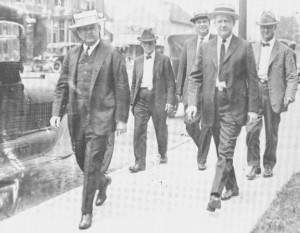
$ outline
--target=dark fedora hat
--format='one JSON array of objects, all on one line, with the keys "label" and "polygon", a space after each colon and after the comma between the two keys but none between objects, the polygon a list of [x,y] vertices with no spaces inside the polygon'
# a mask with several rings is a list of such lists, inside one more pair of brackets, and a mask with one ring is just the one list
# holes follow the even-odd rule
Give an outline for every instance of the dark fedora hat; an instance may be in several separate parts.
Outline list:
[{"label": "dark fedora hat", "polygon": [[191,22],[194,23],[199,19],[204,18],[210,19],[208,17],[208,11],[202,10],[203,11],[198,11],[193,13],[193,18],[190,19]]},{"label": "dark fedora hat", "polygon": [[274,25],[279,23],[280,22],[276,20],[274,13],[273,13],[269,11],[264,11],[261,16],[260,22],[258,22],[255,24],[262,26]]},{"label": "dark fedora hat", "polygon": [[223,14],[232,16],[235,20],[237,20],[239,19],[239,15],[235,12],[235,7],[233,5],[229,4],[219,4],[217,5],[216,5],[213,12],[209,13],[209,17],[210,19],[214,19],[216,16],[217,15]]},{"label": "dark fedora hat", "polygon": [[142,36],[141,37],[137,37],[138,40],[144,42],[154,41],[158,39],[158,37],[154,35],[154,34],[151,28],[149,29],[144,29],[142,33]]}]

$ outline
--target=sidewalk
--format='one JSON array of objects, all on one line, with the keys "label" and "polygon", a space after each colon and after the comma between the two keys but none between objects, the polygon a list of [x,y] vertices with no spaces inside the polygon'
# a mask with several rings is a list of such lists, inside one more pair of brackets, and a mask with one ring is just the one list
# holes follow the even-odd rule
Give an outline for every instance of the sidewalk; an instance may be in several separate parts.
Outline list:
[{"label": "sidewalk", "polygon": [[[110,174],[113,180],[112,184],[108,189],[108,199],[102,207],[94,207],[93,227],[83,232],[119,233],[137,232],[142,233],[197,233],[201,232],[210,233],[249,233],[258,220],[271,203],[280,189],[289,179],[293,173],[300,170],[300,145],[298,145],[300,128],[300,105],[296,102],[291,107],[288,114],[283,114],[281,123],[278,150],[278,159],[273,178],[265,179],[261,175],[252,181],[248,181],[245,176],[249,169],[246,163],[245,129],[238,138],[234,162],[240,191],[240,195],[222,203],[222,209],[212,213],[206,211],[211,186],[215,171],[216,153],[212,142],[207,164],[209,168],[205,171],[198,171],[195,157],[196,149],[191,140],[184,138],[183,143],[171,148],[168,152],[169,158],[169,164],[148,166],[146,171],[133,174],[129,172],[127,167],[118,170]],[[82,232],[77,228],[81,217],[80,211],[82,186],[23,212],[0,223],[0,231],[7,233],[67,233]],[[263,143],[264,133],[261,137]]]}]

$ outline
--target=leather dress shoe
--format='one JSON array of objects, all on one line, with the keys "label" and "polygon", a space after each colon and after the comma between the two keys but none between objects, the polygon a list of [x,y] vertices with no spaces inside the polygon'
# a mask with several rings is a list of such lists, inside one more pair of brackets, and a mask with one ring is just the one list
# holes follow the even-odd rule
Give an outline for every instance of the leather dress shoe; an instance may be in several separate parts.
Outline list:
[{"label": "leather dress shoe", "polygon": [[216,196],[211,195],[210,200],[208,204],[207,209],[208,211],[213,212],[216,210],[214,209],[221,209],[221,201],[219,197],[214,197]]},{"label": "leather dress shoe", "polygon": [[104,203],[107,198],[106,192],[108,185],[110,185],[112,183],[112,179],[110,177],[106,177],[105,183],[103,185],[99,191],[96,201],[96,206],[100,206]]},{"label": "leather dress shoe", "polygon": [[141,167],[140,165],[136,164],[133,166],[129,167],[129,170],[133,173],[139,172],[140,171],[144,171],[145,169],[145,167]]},{"label": "leather dress shoe", "polygon": [[160,159],[160,163],[163,164],[168,162],[168,158],[166,154],[165,155],[161,155]]},{"label": "leather dress shoe", "polygon": [[256,175],[262,174],[261,173],[261,168],[258,166],[253,166],[251,170],[246,176],[248,180],[251,180],[255,179]]},{"label": "leather dress shoe", "polygon": [[239,194],[239,190],[236,186],[235,188],[230,189],[226,191],[226,192],[222,194],[221,199],[222,200],[228,200],[232,198],[230,197],[238,196]]},{"label": "leather dress shoe", "polygon": [[198,163],[198,170],[206,170],[207,168],[205,163]]},{"label": "leather dress shoe", "polygon": [[266,178],[272,177],[273,176],[273,172],[271,168],[268,167],[266,168],[265,169],[263,176]]},{"label": "leather dress shoe", "polygon": [[79,225],[79,229],[89,229],[87,228],[91,227],[92,223],[92,219],[93,215],[91,214],[83,214]]}]

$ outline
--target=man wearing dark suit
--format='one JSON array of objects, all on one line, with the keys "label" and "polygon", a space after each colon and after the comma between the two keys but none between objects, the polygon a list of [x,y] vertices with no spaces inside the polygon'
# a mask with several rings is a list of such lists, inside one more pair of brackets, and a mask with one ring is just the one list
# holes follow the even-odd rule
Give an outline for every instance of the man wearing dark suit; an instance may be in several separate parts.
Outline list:
[{"label": "man wearing dark suit", "polygon": [[[197,35],[187,40],[184,45],[179,65],[176,90],[176,95],[179,101],[182,101],[184,105],[184,110],[186,111],[188,104],[188,77],[195,60],[196,54],[202,44],[217,36],[209,33],[210,22],[207,11],[200,11],[195,13],[192,19],[190,20],[194,25]],[[190,137],[191,137],[198,148],[197,156],[198,168],[200,170],[206,170],[206,162],[211,140],[212,133],[210,128],[206,128],[200,127],[200,111],[198,111],[198,114],[195,120],[191,121],[187,119],[186,114],[184,121],[186,125],[186,129]]]},{"label": "man wearing dark suit", "polygon": [[68,117],[69,129],[73,147],[77,161],[84,174],[82,201],[82,218],[79,225],[79,229],[85,229],[90,227],[92,223],[93,200],[97,189],[99,189],[99,193],[96,200],[96,205],[102,205],[106,198],[106,188],[111,182],[111,178],[101,173],[102,162],[106,149],[109,135],[116,130],[118,135],[126,132],[126,124],[128,119],[130,102],[130,92],[126,68],[124,60],[121,54],[109,45],[104,44],[100,39],[100,26],[97,12],[94,10],[80,13],[74,15],[75,24],[69,27],[76,30],[83,43],[68,52],[64,60],[61,74],[57,84],[53,106],[53,116],[50,121],[52,127],[58,127],[64,107],[68,103]]},{"label": "man wearing dark suit", "polygon": [[153,33],[152,29],[145,29],[142,34],[142,36],[138,38],[144,51],[144,54],[136,58],[134,63],[131,90],[131,106],[134,117],[134,146],[135,164],[128,169],[132,172],[138,172],[146,169],[146,155],[147,133],[147,125],[150,118],[152,116],[153,124],[155,129],[160,157],[160,163],[167,163],[167,158],[168,129],[166,124],[167,114],[168,113],[172,112],[175,99],[175,81],[173,72],[170,61],[168,57],[155,51],[155,47],[157,38]]},{"label": "man wearing dark suit", "polygon": [[212,127],[213,135],[218,151],[219,155],[216,167],[216,172],[211,191],[210,198],[207,209],[209,211],[215,211],[216,208],[221,208],[221,196],[224,186],[227,191],[222,195],[222,199],[226,200],[234,196],[240,195],[233,164],[233,156],[237,139],[240,133],[242,126],[246,124],[248,114],[249,121],[255,120],[257,116],[259,102],[258,85],[258,81],[255,68],[255,62],[252,48],[250,43],[232,34],[232,30],[238,17],[233,6],[225,4],[220,4],[215,7],[214,11],[208,15],[215,19],[215,23],[218,33],[218,37],[209,41],[201,46],[189,78],[189,90],[188,102],[189,106],[187,110],[188,117],[192,118],[196,117],[197,111],[197,106],[201,93],[203,93],[200,104],[201,112],[201,118],[203,127]]},{"label": "man wearing dark suit", "polygon": [[256,175],[261,173],[260,162],[260,142],[259,138],[262,127],[262,120],[264,117],[266,136],[266,145],[263,160],[264,172],[263,177],[273,177],[273,169],[276,163],[276,153],[278,138],[278,134],[281,112],[287,111],[288,105],[294,101],[297,88],[297,81],[296,66],[293,51],[285,45],[277,40],[274,35],[276,28],[277,22],[273,12],[267,11],[262,14],[260,23],[259,22],[262,41],[253,44],[253,48],[256,62],[257,72],[259,79],[259,86],[262,102],[259,111],[258,120],[247,124],[247,142],[248,150],[247,157],[248,165],[253,167],[246,177],[250,180],[254,179]]}]

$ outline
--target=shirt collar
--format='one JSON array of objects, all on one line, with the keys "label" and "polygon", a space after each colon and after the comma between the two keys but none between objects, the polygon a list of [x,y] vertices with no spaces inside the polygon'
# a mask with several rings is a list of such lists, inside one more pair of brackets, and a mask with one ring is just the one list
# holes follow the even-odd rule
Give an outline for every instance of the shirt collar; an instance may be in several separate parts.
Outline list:
[{"label": "shirt collar", "polygon": [[149,56],[150,55],[152,60],[153,59],[155,58],[155,51],[152,52],[152,53],[148,55],[149,54],[144,53],[144,57],[146,60],[146,56]]},{"label": "shirt collar", "polygon": [[89,54],[90,55],[95,48],[98,44],[99,44],[100,40],[99,38],[93,45],[89,46],[88,45],[84,44],[83,45],[84,50],[85,52],[88,47],[89,47],[89,52],[88,50]]},{"label": "shirt collar", "polygon": [[269,43],[270,44],[270,48],[272,48],[274,45],[275,41],[275,37],[273,37],[270,41],[266,42],[263,40],[260,42],[265,43]]},{"label": "shirt collar", "polygon": [[210,35],[210,33],[208,33],[208,34],[204,36],[198,35],[198,39],[201,40],[202,37],[204,41],[207,41],[209,39]]},{"label": "shirt collar", "polygon": [[[231,34],[227,39],[226,37],[226,41],[225,44],[228,45],[229,45],[231,40],[233,36],[233,34]],[[223,37],[222,39],[219,35],[218,38],[218,44],[222,44],[222,43]]]}]

